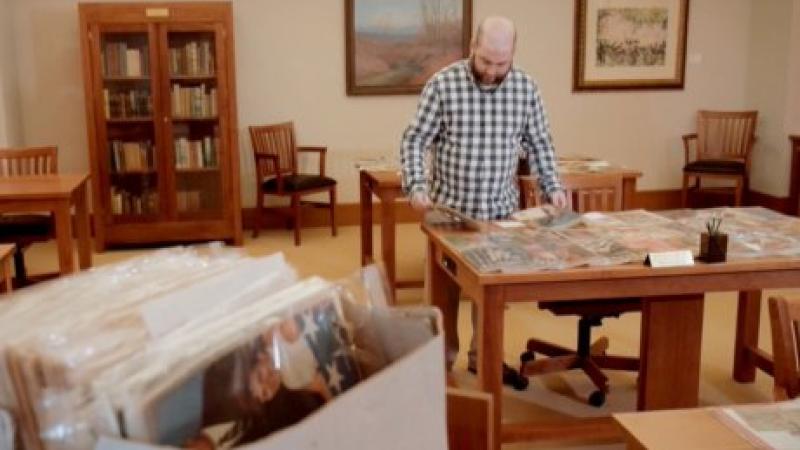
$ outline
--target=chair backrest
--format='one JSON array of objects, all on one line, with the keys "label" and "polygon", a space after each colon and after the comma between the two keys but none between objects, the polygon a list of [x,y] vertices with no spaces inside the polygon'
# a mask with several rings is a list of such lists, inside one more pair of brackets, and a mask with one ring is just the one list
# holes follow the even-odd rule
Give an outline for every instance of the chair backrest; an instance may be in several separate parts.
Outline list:
[{"label": "chair backrest", "polygon": [[[618,211],[622,209],[622,190],[623,178],[622,174],[576,173],[560,175],[561,183],[567,194],[568,206],[575,211],[581,213],[591,211]],[[538,206],[543,203],[542,196],[539,191],[538,182],[531,178],[523,181],[522,185],[524,201],[524,207]]]},{"label": "chair backrest", "polygon": [[771,297],[769,301],[769,307],[773,349],[775,394],[776,400],[783,400],[797,397],[800,392],[800,371],[798,357],[798,352],[800,348],[800,300],[791,300],[780,297]]},{"label": "chair backrest", "polygon": [[[254,154],[256,158],[257,172],[261,177],[275,176],[279,170],[281,174],[287,173],[296,174],[297,150],[293,122],[285,122],[280,124],[257,126],[250,126],[249,130]],[[268,155],[277,157],[279,167],[275,167],[274,160],[258,158],[257,155]]]},{"label": "chair backrest", "polygon": [[721,111],[706,111],[700,110],[698,114],[697,125],[697,160],[706,159],[748,161],[750,152],[755,140],[755,131],[758,111],[735,111],[731,112]]},{"label": "chair backrest", "polygon": [[0,149],[0,177],[26,176],[29,175],[44,175],[57,173],[57,150],[55,146],[48,146],[46,147],[38,147],[11,149]]}]

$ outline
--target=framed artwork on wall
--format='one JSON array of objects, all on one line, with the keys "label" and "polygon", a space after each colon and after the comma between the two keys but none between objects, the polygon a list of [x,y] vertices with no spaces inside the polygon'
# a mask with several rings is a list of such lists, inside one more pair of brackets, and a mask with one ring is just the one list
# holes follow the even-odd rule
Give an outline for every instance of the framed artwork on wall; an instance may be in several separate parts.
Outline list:
[{"label": "framed artwork on wall", "polygon": [[576,0],[573,76],[573,91],[645,89],[680,89],[684,87],[689,0]]},{"label": "framed artwork on wall", "polygon": [[468,55],[472,25],[471,0],[345,0],[346,34],[346,88],[349,95],[418,94],[429,77],[445,66]]}]

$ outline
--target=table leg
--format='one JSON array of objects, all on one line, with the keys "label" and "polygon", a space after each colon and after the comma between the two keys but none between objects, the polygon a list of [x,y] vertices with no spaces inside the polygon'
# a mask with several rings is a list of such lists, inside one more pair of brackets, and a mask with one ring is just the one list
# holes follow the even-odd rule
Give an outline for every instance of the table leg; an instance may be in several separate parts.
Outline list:
[{"label": "table leg", "polygon": [[11,265],[11,261],[13,253],[13,248],[11,252],[2,259],[3,280],[4,279],[5,292],[8,293],[12,292],[13,287],[12,284],[12,278],[11,274],[12,272]]},{"label": "table leg", "polygon": [[636,189],[637,177],[623,177],[623,210],[635,209],[635,203]]},{"label": "table leg", "polygon": [[758,346],[758,340],[761,310],[761,291],[744,291],[739,293],[737,316],[737,323],[734,352],[733,378],[738,382],[747,383],[755,381],[756,369],[756,363],[752,350]]},{"label": "table leg", "polygon": [[361,257],[361,265],[365,266],[373,261],[373,215],[372,192],[368,178],[365,172],[361,171],[359,176],[360,184],[360,195]]},{"label": "table leg", "polygon": [[77,190],[75,201],[75,207],[79,260],[79,267],[82,269],[90,268],[92,264],[91,239],[90,235],[89,218],[87,203],[87,199],[86,184],[83,184],[81,188]]},{"label": "table leg", "polygon": [[70,210],[70,201],[64,200],[58,204],[53,212],[55,219],[55,231],[57,243],[59,263],[59,267],[61,275],[65,275],[74,272],[74,262],[72,242],[72,232]]},{"label": "table leg", "polygon": [[[502,435],[502,377],[504,318],[504,302],[501,288],[495,287],[486,287],[483,293],[483,298],[475,300],[478,306],[477,334],[478,350],[478,381],[482,390],[492,395],[493,401],[492,419],[494,435],[498,437]],[[495,440],[495,450],[500,450],[500,438]]]},{"label": "table leg", "polygon": [[638,394],[638,410],[696,407],[698,402],[703,311],[704,295],[689,295],[645,298],[643,302],[641,326],[640,368]]},{"label": "table leg", "polygon": [[382,191],[378,193],[381,203],[381,248],[382,260],[385,266],[391,289],[394,297],[396,297],[396,276],[395,243],[396,219],[395,203],[396,195],[392,192],[386,191]]},{"label": "table leg", "polygon": [[448,275],[438,262],[436,258],[435,245],[429,241],[426,263],[427,292],[424,293],[430,305],[438,307],[442,314],[445,342],[445,356],[448,369],[452,368],[458,353],[459,343],[457,329],[458,305],[458,295],[459,287]]}]

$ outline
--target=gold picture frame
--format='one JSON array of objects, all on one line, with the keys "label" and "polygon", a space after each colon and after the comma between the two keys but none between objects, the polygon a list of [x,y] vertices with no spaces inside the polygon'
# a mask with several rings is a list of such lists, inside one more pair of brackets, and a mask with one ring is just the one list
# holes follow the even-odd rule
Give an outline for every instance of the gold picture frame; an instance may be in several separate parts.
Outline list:
[{"label": "gold picture frame", "polygon": [[428,78],[440,69],[469,55],[472,23],[472,0],[426,0],[422,2],[411,2],[407,0],[345,0],[346,36],[346,95],[376,95],[419,94]]},{"label": "gold picture frame", "polygon": [[575,30],[573,74],[573,91],[653,89],[684,89],[689,0],[575,0]]}]

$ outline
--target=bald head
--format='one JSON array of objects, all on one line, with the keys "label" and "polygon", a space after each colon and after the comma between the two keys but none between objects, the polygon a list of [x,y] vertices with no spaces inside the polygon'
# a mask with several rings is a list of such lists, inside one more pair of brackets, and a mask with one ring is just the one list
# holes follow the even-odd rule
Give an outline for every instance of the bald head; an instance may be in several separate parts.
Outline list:
[{"label": "bald head", "polygon": [[505,17],[497,16],[489,16],[482,20],[480,24],[478,25],[473,43],[473,47],[480,47],[496,51],[504,51],[512,53],[514,49],[516,40],[516,32],[514,24],[511,20]]},{"label": "bald head", "polygon": [[477,81],[482,85],[492,86],[500,84],[510,70],[512,64],[516,38],[516,32],[513,22],[506,17],[491,16],[484,19],[478,26],[472,45],[470,58],[473,73]]}]

